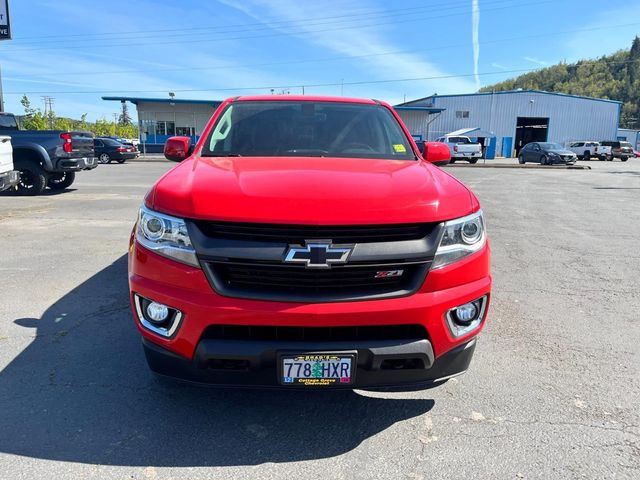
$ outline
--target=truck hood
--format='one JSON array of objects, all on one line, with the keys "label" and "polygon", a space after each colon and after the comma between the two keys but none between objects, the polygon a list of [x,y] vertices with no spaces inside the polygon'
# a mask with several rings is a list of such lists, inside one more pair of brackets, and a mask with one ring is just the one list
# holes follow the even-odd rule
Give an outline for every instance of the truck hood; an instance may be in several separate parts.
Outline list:
[{"label": "truck hood", "polygon": [[422,161],[406,161],[305,157],[205,157],[186,160],[168,173],[158,181],[146,199],[147,207],[179,217],[226,221],[268,223],[321,224],[328,225],[435,222],[463,216],[478,207],[469,190],[457,180],[440,169]]}]

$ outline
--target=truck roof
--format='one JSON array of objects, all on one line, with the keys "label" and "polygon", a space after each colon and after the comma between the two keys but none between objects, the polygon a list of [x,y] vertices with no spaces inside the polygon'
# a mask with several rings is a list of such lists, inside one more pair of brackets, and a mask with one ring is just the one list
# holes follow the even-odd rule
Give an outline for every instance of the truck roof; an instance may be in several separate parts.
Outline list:
[{"label": "truck roof", "polygon": [[381,102],[371,99],[340,97],[331,96],[299,95],[257,95],[255,96],[247,96],[233,97],[227,100],[232,102],[241,101],[298,101],[321,102],[357,103],[360,104],[383,104],[386,102]]}]

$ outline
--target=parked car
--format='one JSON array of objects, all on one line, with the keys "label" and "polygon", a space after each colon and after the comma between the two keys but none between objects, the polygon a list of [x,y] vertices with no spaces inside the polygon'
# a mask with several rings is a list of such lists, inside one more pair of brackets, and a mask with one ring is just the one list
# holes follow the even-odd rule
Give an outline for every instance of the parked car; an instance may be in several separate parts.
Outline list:
[{"label": "parked car", "polygon": [[473,143],[469,137],[463,136],[442,136],[435,141],[444,143],[449,147],[451,155],[451,163],[455,163],[456,160],[465,160],[472,164],[477,163],[478,159],[482,158],[482,146],[478,143]]},{"label": "parked car", "polygon": [[125,145],[120,142],[108,137],[99,137],[95,139],[94,144],[95,152],[99,162],[103,164],[107,164],[115,160],[116,162],[121,164],[130,159],[136,158],[136,152],[135,147],[129,145]]},{"label": "parked car", "polygon": [[520,164],[524,164],[528,162],[532,162],[539,163],[543,165],[551,165],[555,163],[575,164],[578,156],[573,152],[564,148],[560,144],[549,142],[532,142],[525,145],[520,151],[518,158]]},{"label": "parked car", "polygon": [[633,149],[631,143],[624,141],[602,141],[601,144],[602,145],[611,147],[612,151],[611,156],[608,160],[612,160],[615,158],[617,158],[624,162],[625,162],[630,158],[634,156]]},{"label": "parked car", "polygon": [[132,147],[134,152],[136,153],[136,157],[140,156],[139,155],[139,147],[138,149],[139,141],[136,139],[130,139],[114,136],[102,136],[99,138],[109,138],[117,141],[123,144],[123,145]]},{"label": "parked car", "polygon": [[599,142],[593,141],[579,141],[570,143],[567,149],[575,153],[579,159],[588,161],[592,158],[597,158],[600,160],[608,160],[611,156],[611,146],[602,146]]},{"label": "parked car", "polygon": [[15,187],[19,181],[19,172],[13,168],[13,154],[11,142],[11,137],[0,135],[0,192]]},{"label": "parked car", "polygon": [[94,136],[91,132],[50,130],[36,131],[24,131],[19,129],[18,123],[14,115],[9,113],[0,113],[0,134],[10,135],[13,149],[13,156],[14,168],[20,172],[20,177],[18,185],[18,193],[25,195],[37,195],[43,192],[46,187],[57,190],[68,188],[74,182],[76,172],[83,170],[90,170],[96,168],[98,163],[95,157],[93,144]]},{"label": "parked car", "polygon": [[634,150],[634,154],[635,158],[640,158],[640,151]]},{"label": "parked car", "polygon": [[149,367],[159,374],[201,383],[312,388],[422,387],[441,383],[467,369],[487,314],[491,291],[490,252],[479,202],[469,189],[429,161],[449,161],[448,147],[428,141],[423,152],[418,151],[400,117],[389,104],[380,101],[308,96],[259,96],[228,99],[219,106],[194,148],[189,137],[171,137],[165,144],[166,159],[183,162],[159,179],[146,196],[130,238],[129,281],[134,322],[141,333]]}]

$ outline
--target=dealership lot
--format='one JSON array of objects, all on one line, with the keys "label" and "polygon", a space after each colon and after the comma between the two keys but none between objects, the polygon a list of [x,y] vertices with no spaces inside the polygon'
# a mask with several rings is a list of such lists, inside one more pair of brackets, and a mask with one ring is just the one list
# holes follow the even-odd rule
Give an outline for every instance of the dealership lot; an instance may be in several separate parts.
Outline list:
[{"label": "dealership lot", "polygon": [[131,226],[146,190],[171,164],[158,162],[103,166],[80,176],[71,190],[37,197],[0,196],[3,301],[0,305],[0,462],[6,478],[409,478],[637,478],[640,473],[640,346],[638,277],[640,225],[635,221],[640,190],[640,161],[588,163],[593,170],[448,168],[477,193],[483,206],[492,243],[494,284],[492,309],[469,372],[437,389],[407,393],[210,390],[158,382],[148,371],[129,309],[126,276],[126,249]]}]

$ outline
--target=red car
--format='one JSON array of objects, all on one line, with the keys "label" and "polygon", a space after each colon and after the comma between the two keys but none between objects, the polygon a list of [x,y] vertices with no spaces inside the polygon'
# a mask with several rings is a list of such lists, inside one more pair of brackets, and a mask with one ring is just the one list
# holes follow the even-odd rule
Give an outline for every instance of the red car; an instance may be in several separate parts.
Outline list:
[{"label": "red car", "polygon": [[429,161],[449,163],[447,146],[429,142],[421,153],[391,105],[374,100],[300,96],[260,96],[228,99],[218,108],[194,148],[187,137],[172,137],[165,146],[165,157],[182,162],[163,176],[148,192],[131,236],[129,255],[129,278],[132,308],[150,368],[156,373],[193,382],[222,385],[279,386],[283,388],[412,388],[436,385],[467,370],[488,313],[491,286],[489,245],[479,201],[467,187]]}]

